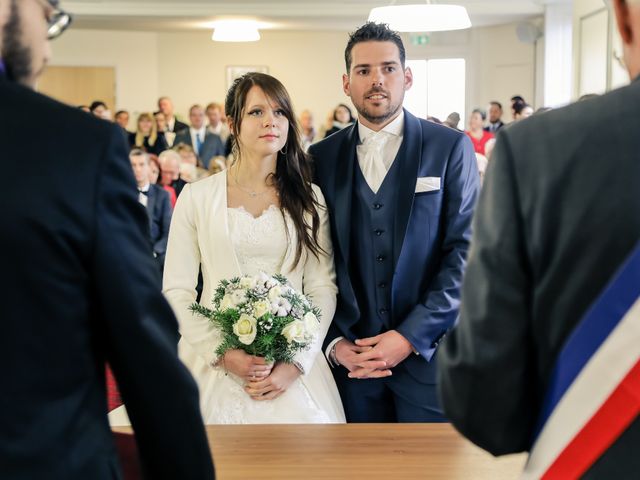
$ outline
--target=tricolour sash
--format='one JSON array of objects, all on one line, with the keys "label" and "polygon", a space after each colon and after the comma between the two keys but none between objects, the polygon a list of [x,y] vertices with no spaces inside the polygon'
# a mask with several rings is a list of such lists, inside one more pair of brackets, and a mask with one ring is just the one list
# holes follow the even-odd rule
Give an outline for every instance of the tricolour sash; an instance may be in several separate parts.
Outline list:
[{"label": "tricolour sash", "polygon": [[640,243],[634,250],[571,334],[557,359],[543,405],[534,443],[522,479],[566,480],[580,477],[591,467],[640,414]]}]

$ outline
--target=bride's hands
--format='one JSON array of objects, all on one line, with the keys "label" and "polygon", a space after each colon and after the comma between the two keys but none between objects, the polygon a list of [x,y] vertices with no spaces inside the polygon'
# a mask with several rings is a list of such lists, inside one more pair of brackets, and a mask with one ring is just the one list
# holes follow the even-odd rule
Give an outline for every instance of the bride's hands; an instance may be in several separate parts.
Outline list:
[{"label": "bride's hands", "polygon": [[245,390],[253,399],[258,401],[269,400],[276,398],[286,391],[289,387],[301,374],[300,370],[293,364],[282,363],[278,363],[273,369],[270,375],[265,378],[260,380],[250,381],[245,385]]},{"label": "bride's hands", "polygon": [[234,349],[226,352],[221,362],[226,370],[248,381],[259,381],[270,375],[274,363],[268,364],[264,358],[250,355],[239,349]]}]

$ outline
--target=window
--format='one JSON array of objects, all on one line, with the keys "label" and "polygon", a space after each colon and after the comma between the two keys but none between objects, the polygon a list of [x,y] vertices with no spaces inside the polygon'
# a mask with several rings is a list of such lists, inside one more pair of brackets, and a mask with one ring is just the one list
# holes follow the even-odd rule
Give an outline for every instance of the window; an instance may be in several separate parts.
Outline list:
[{"label": "window", "polygon": [[404,107],[413,114],[421,118],[433,116],[443,121],[452,112],[458,112],[463,120],[458,127],[463,128],[463,124],[466,117],[465,106],[465,60],[460,58],[450,59],[416,60],[409,60],[405,63],[412,69],[414,79],[413,87],[405,94]]}]

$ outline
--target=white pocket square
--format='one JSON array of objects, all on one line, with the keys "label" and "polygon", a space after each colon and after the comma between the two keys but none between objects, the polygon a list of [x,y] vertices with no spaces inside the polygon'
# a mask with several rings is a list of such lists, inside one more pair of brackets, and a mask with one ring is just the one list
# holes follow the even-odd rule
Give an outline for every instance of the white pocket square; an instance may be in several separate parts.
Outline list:
[{"label": "white pocket square", "polygon": [[439,177],[419,177],[416,184],[415,193],[419,193],[424,192],[440,190],[441,178]]}]

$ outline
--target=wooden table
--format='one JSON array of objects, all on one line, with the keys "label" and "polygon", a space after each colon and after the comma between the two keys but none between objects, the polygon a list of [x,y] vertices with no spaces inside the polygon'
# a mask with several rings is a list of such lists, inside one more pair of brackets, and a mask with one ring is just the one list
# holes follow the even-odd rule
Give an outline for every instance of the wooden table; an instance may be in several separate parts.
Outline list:
[{"label": "wooden table", "polygon": [[[206,426],[216,468],[217,478],[221,480],[242,479],[281,479],[285,480],[328,479],[366,479],[405,480],[412,479],[455,480],[497,480],[518,479],[526,459],[525,455],[514,455],[497,459],[467,441],[448,424],[348,424],[344,425],[261,425]],[[113,429],[122,432],[128,429]]]}]

